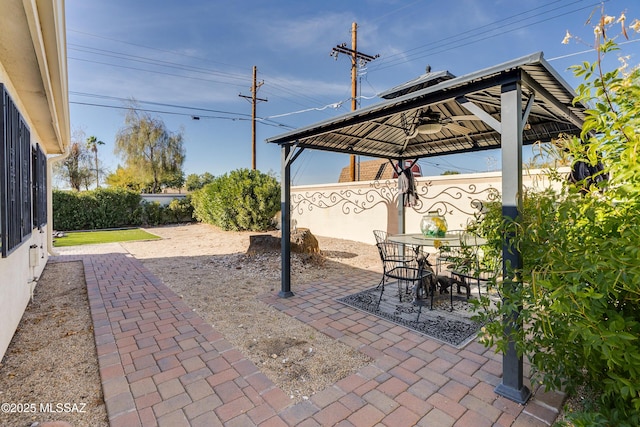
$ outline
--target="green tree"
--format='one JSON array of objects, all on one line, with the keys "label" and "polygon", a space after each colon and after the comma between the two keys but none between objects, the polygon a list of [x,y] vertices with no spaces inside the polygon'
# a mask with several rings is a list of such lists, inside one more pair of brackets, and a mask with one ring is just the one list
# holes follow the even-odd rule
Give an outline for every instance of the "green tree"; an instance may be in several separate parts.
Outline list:
[{"label": "green tree", "polygon": [[166,188],[182,189],[185,183],[184,173],[180,170],[181,171],[177,171],[169,173],[164,173],[162,181],[162,186]]},{"label": "green tree", "polygon": [[[485,253],[499,256],[505,235],[512,235],[523,256],[523,269],[518,272],[507,271],[508,275],[518,274],[522,284],[515,289],[503,287],[497,281],[491,285],[501,292],[504,303],[492,307],[485,298],[479,317],[486,322],[484,343],[506,350],[506,332],[517,332],[517,349],[528,357],[537,380],[552,389],[563,389],[571,394],[584,385],[592,398],[583,412],[573,415],[575,425],[616,426],[640,426],[640,234],[636,221],[640,214],[640,132],[640,69],[624,66],[606,72],[603,59],[618,52],[619,47],[610,36],[612,25],[621,24],[624,37],[632,30],[640,31],[640,23],[637,19],[628,27],[624,15],[616,19],[603,14],[595,27],[597,59],[573,67],[574,74],[582,79],[576,100],[587,104],[586,119],[580,136],[560,138],[549,150],[561,159],[571,159],[573,165],[582,162],[592,166],[602,165],[601,174],[609,178],[598,183],[594,180],[572,184],[554,170],[549,171],[550,176],[561,184],[560,189],[526,193],[518,222],[509,222],[502,218],[500,205],[491,206],[477,226],[489,243]],[[500,319],[516,315],[525,327],[518,331],[507,331]]]},{"label": "green tree", "polygon": [[123,157],[125,167],[137,171],[141,181],[149,184],[149,192],[158,193],[165,187],[175,185],[178,177],[183,177],[182,169],[185,157],[185,151],[183,147],[183,136],[181,132],[175,133],[168,131],[163,121],[141,112],[132,105],[127,112],[125,119],[125,127],[119,130],[116,136],[115,153]]},{"label": "green tree", "polygon": [[208,172],[206,172],[200,175],[196,174],[189,174],[186,179],[185,183],[187,191],[194,191],[199,189],[212,182],[216,178]]},{"label": "green tree", "polygon": [[192,173],[194,174],[189,174],[186,178],[185,182],[186,190],[189,191],[194,191],[199,189],[203,187],[202,186],[200,182],[200,179],[198,174]]},{"label": "green tree", "polygon": [[98,145],[104,145],[104,142],[99,140],[94,136],[90,136],[86,141],[87,148],[94,154],[95,173],[96,181],[96,188],[100,187],[99,186],[99,174],[100,168],[99,170],[98,151]]},{"label": "green tree", "polygon": [[63,160],[55,165],[54,174],[73,190],[80,191],[84,186],[87,190],[92,173],[91,172],[91,163],[90,154],[85,144],[82,142],[84,138],[84,132],[81,130],[74,130],[69,148],[69,155]]},{"label": "green tree", "polygon": [[135,171],[129,168],[123,167],[119,165],[116,169],[116,171],[108,175],[105,180],[108,186],[132,190],[136,191],[141,192],[146,183],[141,181]]}]

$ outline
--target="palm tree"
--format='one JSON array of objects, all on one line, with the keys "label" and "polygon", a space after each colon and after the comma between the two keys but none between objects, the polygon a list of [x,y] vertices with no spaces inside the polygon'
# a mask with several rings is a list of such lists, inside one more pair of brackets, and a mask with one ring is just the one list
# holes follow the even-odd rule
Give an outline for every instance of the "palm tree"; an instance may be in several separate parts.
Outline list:
[{"label": "palm tree", "polygon": [[99,186],[99,178],[98,155],[98,145],[104,145],[105,143],[99,140],[94,136],[90,136],[87,140],[87,147],[90,151],[94,153],[95,164],[96,180],[96,188],[100,187]]}]

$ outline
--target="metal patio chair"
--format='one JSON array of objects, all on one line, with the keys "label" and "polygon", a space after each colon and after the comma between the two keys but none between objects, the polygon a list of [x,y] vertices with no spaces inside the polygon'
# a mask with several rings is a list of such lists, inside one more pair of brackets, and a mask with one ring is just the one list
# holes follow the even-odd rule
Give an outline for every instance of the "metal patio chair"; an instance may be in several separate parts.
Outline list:
[{"label": "metal patio chair", "polygon": [[479,299],[482,296],[481,285],[486,285],[495,276],[495,272],[489,270],[483,259],[483,251],[481,245],[479,236],[474,233],[465,231],[460,234],[461,243],[459,248],[457,248],[457,254],[453,258],[450,267],[450,272],[451,276],[457,279],[459,293],[461,286],[465,287],[467,292],[467,298],[470,298],[471,286],[473,282],[477,287]]},{"label": "metal patio chair", "polygon": [[380,230],[373,230],[373,232],[376,242],[376,244],[379,243],[383,242],[387,240],[388,233],[386,231]]},{"label": "metal patio chair", "polygon": [[[430,292],[425,287],[425,283],[431,283],[427,279],[431,276],[432,271],[425,269],[425,264],[419,261],[413,254],[412,249],[408,248],[401,244],[388,241],[384,241],[377,244],[378,249],[383,266],[383,276],[379,285],[380,289],[380,296],[378,302],[379,307],[385,289],[385,285],[389,279],[397,281],[399,302],[402,302],[403,295],[412,295],[413,300],[417,300],[421,296],[426,296],[425,292]],[[431,291],[431,306],[433,306],[433,291]],[[412,284],[411,291],[408,284]]]}]

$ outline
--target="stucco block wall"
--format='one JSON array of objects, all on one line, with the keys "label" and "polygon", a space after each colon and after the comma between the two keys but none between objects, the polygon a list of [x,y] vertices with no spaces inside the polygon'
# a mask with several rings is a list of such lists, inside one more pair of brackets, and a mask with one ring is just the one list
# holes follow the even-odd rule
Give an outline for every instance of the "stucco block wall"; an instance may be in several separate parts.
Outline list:
[{"label": "stucco block wall", "polygon": [[[367,181],[320,185],[294,186],[291,190],[291,213],[292,223],[298,227],[309,228],[312,233],[321,236],[340,238],[375,244],[372,230],[382,230],[392,233],[398,233],[401,218],[398,213],[398,201],[397,178],[383,181]],[[481,206],[477,203],[492,200],[500,194],[502,178],[500,172],[437,176],[416,178],[416,186],[419,200],[416,206],[405,208],[405,225],[404,229],[406,233],[419,233],[421,217],[430,211],[435,210],[444,215],[451,230],[464,228]],[[523,186],[533,188],[544,188],[551,185],[541,170],[532,170],[523,177]]]}]

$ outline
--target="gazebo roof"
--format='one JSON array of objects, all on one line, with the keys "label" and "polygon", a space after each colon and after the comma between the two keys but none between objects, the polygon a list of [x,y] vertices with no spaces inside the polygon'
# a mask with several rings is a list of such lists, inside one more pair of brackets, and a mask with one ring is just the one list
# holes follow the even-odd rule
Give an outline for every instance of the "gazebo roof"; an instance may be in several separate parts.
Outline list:
[{"label": "gazebo roof", "polygon": [[[267,139],[269,143],[336,152],[390,159],[411,159],[497,148],[501,147],[501,90],[508,84],[522,84],[522,110],[526,116],[522,141],[523,145],[549,141],[562,133],[579,133],[584,119],[583,106],[571,104],[576,93],[544,59],[542,51],[456,78],[448,72],[430,73],[385,92],[384,97],[392,99]],[[415,134],[414,129],[420,116],[428,111],[441,117],[442,131],[432,134]]]}]

